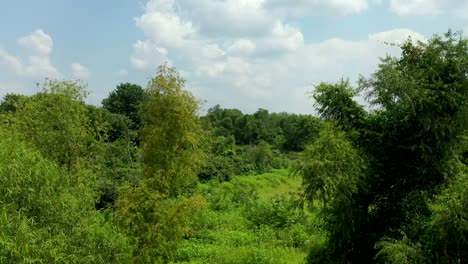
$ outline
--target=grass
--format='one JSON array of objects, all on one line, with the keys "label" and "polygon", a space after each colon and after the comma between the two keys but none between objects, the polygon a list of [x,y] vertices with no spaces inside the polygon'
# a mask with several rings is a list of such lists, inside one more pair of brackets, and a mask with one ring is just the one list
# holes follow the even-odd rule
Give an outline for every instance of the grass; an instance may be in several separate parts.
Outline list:
[{"label": "grass", "polygon": [[258,175],[239,176],[232,179],[232,181],[223,183],[213,182],[199,185],[198,191],[209,203],[209,208],[200,214],[192,220],[193,236],[184,241],[175,256],[174,263],[282,263],[303,263],[311,247],[324,243],[324,235],[316,220],[318,219],[315,214],[295,208],[291,203],[292,194],[298,191],[302,179],[298,176],[291,176],[288,170],[275,170],[271,172]]}]

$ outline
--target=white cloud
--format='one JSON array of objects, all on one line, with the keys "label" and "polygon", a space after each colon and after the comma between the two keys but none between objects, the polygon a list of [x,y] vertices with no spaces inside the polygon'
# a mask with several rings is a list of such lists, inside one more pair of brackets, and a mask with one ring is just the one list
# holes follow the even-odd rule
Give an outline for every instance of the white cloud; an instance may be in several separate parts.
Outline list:
[{"label": "white cloud", "polygon": [[232,44],[228,46],[227,51],[228,53],[233,54],[240,54],[238,55],[244,54],[246,55],[251,54],[255,51],[256,47],[255,43],[252,40],[244,38],[242,38],[235,40]]},{"label": "white cloud", "polygon": [[322,15],[326,14],[331,15],[343,15],[358,14],[363,12],[368,9],[370,4],[376,1],[364,0],[298,0],[293,2],[289,0],[270,0],[265,2],[265,6],[270,9],[276,10],[286,15],[297,15],[301,16],[308,15]]},{"label": "white cloud", "polygon": [[[177,1],[171,0],[151,0],[146,5],[144,14],[135,19],[137,27],[142,29],[147,39],[137,41],[134,45],[133,52],[130,57],[130,61],[135,68],[145,70],[167,60],[167,57],[185,57],[190,58],[192,64],[200,65],[202,72],[216,64],[217,60],[224,60],[225,56],[254,55],[266,54],[296,49],[303,45],[305,39],[299,29],[280,20],[267,16],[263,7],[263,0],[248,1],[244,0],[238,1],[228,0],[224,1],[202,0],[195,6],[192,1],[184,0]],[[208,27],[222,25],[221,34],[213,34],[214,29]],[[215,24],[211,16],[199,14],[207,12],[217,15]],[[202,17],[209,17],[210,21],[202,21]],[[194,12],[199,15],[194,16]],[[255,33],[250,37],[245,37]]]},{"label": "white cloud", "polygon": [[283,48],[289,50],[294,50],[300,47],[304,44],[304,40],[303,35],[298,29],[292,26],[287,24],[277,23],[274,28],[272,32],[272,36],[273,40],[273,45],[278,45],[278,47]]},{"label": "white cloud", "polygon": [[26,63],[18,56],[13,55],[4,50],[0,50],[0,63],[6,66],[7,70],[12,72],[19,77],[24,77],[38,81],[44,78],[60,78],[62,75],[56,67],[51,62],[50,54],[52,53],[53,43],[51,36],[46,33],[41,29],[39,29],[27,35],[17,39],[18,44],[26,49],[28,55],[25,59]]},{"label": "white cloud", "polygon": [[34,54],[42,55],[45,56],[49,56],[52,51],[53,46],[53,42],[52,38],[41,29],[39,29],[35,31],[26,36],[22,37],[18,39],[18,44],[30,50]]},{"label": "white cloud", "polygon": [[151,41],[149,40],[144,41],[138,40],[133,46],[133,52],[130,58],[131,63],[133,67],[140,70],[144,70],[154,68],[168,60],[166,56],[167,54],[167,49],[160,47]]},{"label": "white cloud", "polygon": [[21,74],[23,70],[23,66],[19,58],[9,54],[6,52],[2,50],[0,50],[0,63],[4,64],[5,65],[9,68],[13,70],[16,74]]},{"label": "white cloud", "polygon": [[25,67],[24,70],[24,74],[30,77],[37,79],[46,78],[58,78],[62,76],[62,74],[52,65],[49,57],[45,56],[29,56],[28,59],[28,63]]},{"label": "white cloud", "polygon": [[215,38],[220,37],[249,37],[256,36],[263,34],[271,28],[272,21],[276,20],[264,7],[264,0],[226,0],[222,1],[204,0],[193,1],[191,0],[180,0],[179,3],[184,12],[180,12],[183,16],[192,21],[194,26],[198,29],[201,34]]},{"label": "white cloud", "polygon": [[382,43],[399,44],[403,44],[410,37],[412,41],[427,41],[427,38],[421,34],[417,32],[415,32],[406,28],[398,28],[400,29],[395,29],[383,32],[369,34],[369,39],[375,41],[381,42]]},{"label": "white cloud", "polygon": [[90,79],[89,78],[91,74],[91,73],[89,69],[79,63],[75,63],[77,62],[71,64],[72,75],[76,78],[84,80]]},{"label": "white cloud", "polygon": [[444,14],[455,15],[468,19],[468,2],[465,0],[400,0],[390,0],[390,10],[400,15],[440,15]]},{"label": "white cloud", "polygon": [[[405,28],[369,34],[367,38],[355,41],[337,38],[333,38],[315,43],[307,43],[300,28],[288,22],[287,16],[294,15],[294,8],[304,7],[316,9],[317,14],[324,11],[340,15],[363,12],[372,4],[378,4],[379,0],[360,1],[336,0],[329,1],[303,0],[292,3],[278,0],[222,0],[201,0],[196,2],[187,0],[150,0],[146,6],[144,13],[136,19],[137,26],[143,30],[146,38],[135,43],[130,59],[136,69],[147,70],[169,59],[187,77],[189,87],[202,99],[207,100],[209,104],[220,104],[226,107],[234,107],[253,112],[260,107],[269,109],[273,111],[312,112],[312,105],[306,93],[322,81],[334,82],[345,76],[356,80],[360,74],[367,75],[374,71],[379,62],[379,58],[387,54],[398,55],[398,48],[383,43],[403,42],[410,34],[414,40],[426,40],[423,35]],[[271,15],[283,8],[285,15],[275,16]],[[209,11],[212,16],[202,15]],[[237,15],[246,15],[239,19]],[[173,31],[174,35],[166,34]]]},{"label": "white cloud", "polygon": [[156,1],[151,1],[147,4],[145,13],[141,16],[136,18],[136,25],[144,31],[145,35],[153,41],[156,45],[171,48],[179,48],[184,46],[185,42],[194,35],[194,30],[190,21],[183,21],[175,12],[172,7],[175,1],[165,0],[158,0]]}]

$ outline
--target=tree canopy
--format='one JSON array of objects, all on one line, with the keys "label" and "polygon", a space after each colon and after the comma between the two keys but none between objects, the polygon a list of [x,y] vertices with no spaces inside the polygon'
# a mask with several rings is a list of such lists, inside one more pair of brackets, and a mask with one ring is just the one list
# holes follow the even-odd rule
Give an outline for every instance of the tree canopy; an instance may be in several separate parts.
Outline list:
[{"label": "tree canopy", "polygon": [[[435,36],[426,43],[414,43],[409,40],[401,46],[402,54],[399,58],[388,57],[382,60],[378,70],[369,78],[361,78],[359,90],[365,92],[373,111],[367,112],[353,100],[357,90],[349,87],[348,83],[342,81],[336,84],[321,84],[315,92],[316,105],[323,118],[334,122],[337,128],[348,132],[347,137],[352,143],[348,150],[343,148],[349,143],[339,143],[342,147],[328,147],[335,141],[322,135],[313,149],[320,148],[320,152],[307,158],[315,164],[328,164],[325,170],[303,168],[304,178],[314,177],[312,181],[305,181],[306,194],[312,195],[318,192],[324,195],[337,188],[341,190],[326,197],[328,203],[337,203],[332,210],[326,211],[329,227],[329,245],[323,254],[310,255],[310,262],[324,262],[344,263],[361,261],[373,263],[376,253],[379,261],[384,254],[388,262],[402,252],[394,250],[390,253],[389,244],[380,243],[379,254],[374,245],[380,240],[394,239],[393,248],[402,243],[419,253],[417,259],[424,259],[429,262],[451,263],[455,260],[466,259],[461,251],[447,253],[443,256],[438,254],[432,240],[420,234],[431,233],[425,227],[427,219],[436,214],[429,205],[434,196],[445,186],[464,173],[460,170],[459,159],[465,140],[468,116],[466,100],[468,93],[468,42],[457,33],[448,32],[444,37]],[[323,155],[340,156],[344,151],[350,155],[356,151],[367,160],[366,166],[350,169],[345,166],[347,158],[330,159]],[[350,177],[348,189],[356,185],[352,192],[344,191],[340,186],[341,172]],[[338,201],[347,200],[347,206],[343,207]],[[338,208],[352,208],[352,213]]]}]

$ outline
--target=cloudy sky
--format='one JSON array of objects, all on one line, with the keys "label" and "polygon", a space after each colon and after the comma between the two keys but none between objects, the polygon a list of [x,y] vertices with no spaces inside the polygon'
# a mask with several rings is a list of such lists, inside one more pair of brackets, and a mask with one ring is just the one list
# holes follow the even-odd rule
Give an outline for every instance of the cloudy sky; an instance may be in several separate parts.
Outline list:
[{"label": "cloudy sky", "polygon": [[375,70],[381,56],[399,54],[398,49],[384,44],[384,42],[402,43],[410,34],[413,39],[424,40],[436,33],[442,34],[449,29],[468,31],[468,0],[152,0],[148,1],[128,0],[59,0],[37,1],[16,0],[0,2],[0,98],[7,93],[33,94],[38,91],[36,84],[46,78],[67,79],[79,79],[88,83],[88,102],[97,105],[121,82],[131,82],[145,86],[149,78],[154,75],[157,66],[165,62],[176,67],[187,81],[187,88],[204,102],[204,110],[216,104],[229,108],[238,108],[245,112],[253,112],[261,107],[276,112],[312,113],[312,102],[307,95],[320,81],[333,82],[345,77],[354,82],[360,74],[367,76]]}]

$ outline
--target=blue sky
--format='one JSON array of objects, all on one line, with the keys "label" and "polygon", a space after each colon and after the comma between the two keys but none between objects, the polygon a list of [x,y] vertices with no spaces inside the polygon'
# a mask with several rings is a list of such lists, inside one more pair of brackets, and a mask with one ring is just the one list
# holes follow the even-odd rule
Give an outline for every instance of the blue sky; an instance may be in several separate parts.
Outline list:
[{"label": "blue sky", "polygon": [[123,0],[117,1],[65,0],[31,1],[0,1],[0,98],[7,93],[33,94],[39,90],[35,84],[47,78],[84,80],[88,85],[88,102],[97,105],[121,82],[137,83],[144,87],[158,65],[166,62],[176,67],[187,81],[187,88],[203,101],[203,110],[219,103],[223,107],[238,108],[245,112],[253,112],[262,107],[277,112],[313,113],[313,103],[306,94],[322,81],[332,82],[344,77],[354,82],[360,74],[368,76],[376,69],[379,59],[387,54],[398,56],[398,48],[387,46],[383,42],[402,42],[410,35],[415,39],[424,41],[435,33],[441,34],[450,29],[468,31],[468,1],[464,0],[276,0],[157,0],[141,1]]}]

